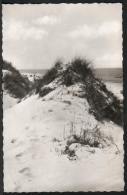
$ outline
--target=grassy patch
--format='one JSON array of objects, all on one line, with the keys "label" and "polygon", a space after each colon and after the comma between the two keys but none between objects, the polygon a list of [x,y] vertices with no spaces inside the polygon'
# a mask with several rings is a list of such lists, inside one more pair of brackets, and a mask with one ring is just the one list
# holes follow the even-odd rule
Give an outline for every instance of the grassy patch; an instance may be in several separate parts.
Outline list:
[{"label": "grassy patch", "polygon": [[109,120],[110,120],[119,125],[122,125],[122,113],[123,111],[120,101],[112,92],[108,91],[108,90],[105,85],[102,81],[93,77],[93,78],[90,77],[84,86],[85,96],[90,106],[90,113],[92,113],[98,121]]},{"label": "grassy patch", "polygon": [[119,150],[117,146],[114,142],[112,137],[111,136],[107,136],[103,133],[101,131],[98,126],[92,129],[85,129],[81,128],[80,133],[76,133],[73,128],[74,126],[74,124],[72,124],[70,129],[69,134],[68,136],[63,135],[63,140],[59,140],[55,138],[54,137],[53,142],[57,143],[57,148],[56,146],[55,151],[62,155],[67,155],[68,159],[71,160],[75,160],[78,158],[77,154],[77,150],[80,150],[83,146],[85,150],[86,149],[87,152],[91,152],[93,155],[96,151],[96,148],[102,149],[108,147],[112,145],[115,145],[118,152]]},{"label": "grassy patch", "polygon": [[49,87],[42,87],[42,88],[39,92],[39,96],[42,97],[46,95],[52,91],[53,91],[53,89]]},{"label": "grassy patch", "polygon": [[4,89],[14,97],[19,98],[23,98],[30,92],[32,88],[31,84],[28,79],[23,77],[18,70],[15,69],[12,65],[12,64],[5,61],[3,63],[3,70],[6,70],[10,72],[11,73],[6,73],[3,77],[3,79]]}]

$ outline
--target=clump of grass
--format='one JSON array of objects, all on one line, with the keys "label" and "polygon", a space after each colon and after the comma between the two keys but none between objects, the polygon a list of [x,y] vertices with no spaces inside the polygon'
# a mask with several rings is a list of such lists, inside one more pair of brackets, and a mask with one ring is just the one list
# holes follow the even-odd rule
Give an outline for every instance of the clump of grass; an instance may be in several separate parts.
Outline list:
[{"label": "clump of grass", "polygon": [[84,79],[89,75],[93,75],[92,66],[92,64],[89,60],[80,58],[81,57],[77,57],[73,59],[71,63],[72,70],[78,74],[83,76],[81,77]]},{"label": "clump of grass", "polygon": [[30,82],[27,78],[25,78],[21,75],[19,71],[14,68],[11,63],[4,61],[3,62],[3,70],[6,70],[11,72],[6,74],[5,74],[3,78],[4,89],[8,91],[8,93],[12,95],[12,96],[16,98],[20,98],[20,99],[25,97],[30,92],[32,88],[32,86]]},{"label": "clump of grass", "polygon": [[37,85],[36,88],[36,93],[40,93],[39,94],[41,93],[41,88],[45,85],[49,84],[51,82],[57,77],[57,69],[54,67],[49,70],[47,72],[42,78],[38,80],[38,84],[35,85]]},{"label": "clump of grass", "polygon": [[105,147],[109,145],[111,143],[111,139],[103,134],[97,126],[95,128],[91,130],[92,129],[82,129],[80,135],[79,135],[75,133],[76,134],[71,134],[67,139],[67,143],[66,141],[68,148],[71,144],[75,143],[78,143],[82,145],[87,145],[91,147],[100,147],[101,144],[101,147]]},{"label": "clump of grass", "polygon": [[12,63],[5,60],[3,60],[2,64],[3,64],[2,68],[3,70],[7,70],[13,73],[14,74],[20,74],[18,70],[12,65]]},{"label": "clump of grass", "polygon": [[65,136],[65,131],[63,137],[64,139],[63,144],[62,144],[62,140],[60,145],[64,145],[64,147],[62,147],[61,154],[68,155],[66,156],[70,159],[68,160],[75,160],[79,157],[76,154],[76,153],[77,148],[88,146],[87,147],[93,148],[92,150],[88,150],[92,153],[96,153],[95,152],[94,148],[98,148],[102,149],[111,145],[112,144],[114,144],[113,139],[111,136],[107,136],[103,133],[100,130],[98,126],[97,126],[93,129],[83,129],[82,127],[80,133],[76,133],[75,129],[75,125],[73,123],[73,125],[71,124],[70,132],[68,136]]},{"label": "clump of grass", "polygon": [[74,83],[74,79],[73,72],[70,72],[72,71],[68,69],[64,71],[62,81],[63,79],[63,84],[68,87],[69,86],[73,85]]},{"label": "clump of grass", "polygon": [[76,153],[74,149],[73,150],[71,149],[67,146],[66,145],[64,152],[63,150],[63,154],[67,155],[68,159],[71,160],[76,160],[77,158],[77,157]]},{"label": "clump of grass", "polygon": [[54,137],[52,141],[55,142],[60,142],[60,140],[59,139]]},{"label": "clump of grass", "polygon": [[122,106],[119,99],[111,92],[107,89],[105,84],[100,80],[96,78],[92,77],[90,77],[84,86],[85,96],[90,106],[90,113],[92,113],[98,121],[109,120],[110,122],[110,120],[119,125],[122,125]]},{"label": "clump of grass", "polygon": [[60,69],[61,71],[63,67],[63,63],[62,59],[57,59],[54,65],[55,68],[60,71]]},{"label": "clump of grass", "polygon": [[44,76],[40,79],[39,78],[36,84],[36,93],[40,93],[39,94],[41,93],[41,89],[44,85],[48,85],[50,83],[55,79],[58,77],[59,73],[59,72],[61,69],[63,64],[62,60],[57,60],[52,68],[48,70]]},{"label": "clump of grass", "polygon": [[67,67],[67,69],[63,72],[63,76],[62,80],[64,85],[69,86],[73,85],[75,83],[84,81],[87,77],[89,75],[93,76],[93,72],[91,66],[91,62],[85,59],[83,59],[79,57],[75,58],[71,61],[71,62],[66,65]]},{"label": "clump of grass", "polygon": [[42,87],[40,91],[39,92],[39,96],[42,97],[46,95],[52,91],[53,91],[53,89],[49,87]]}]

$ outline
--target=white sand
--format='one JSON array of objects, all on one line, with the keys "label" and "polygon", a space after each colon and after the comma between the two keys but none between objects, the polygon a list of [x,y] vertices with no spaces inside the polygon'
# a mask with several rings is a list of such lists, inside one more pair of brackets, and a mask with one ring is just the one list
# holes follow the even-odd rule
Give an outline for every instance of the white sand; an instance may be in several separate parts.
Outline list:
[{"label": "white sand", "polygon": [[7,93],[4,92],[3,95],[3,111],[12,107],[18,103],[19,99],[12,97]]},{"label": "white sand", "polygon": [[[55,146],[53,142],[53,138],[63,139],[64,135],[67,136],[70,130],[70,125],[72,121],[74,122],[76,131],[79,131],[82,127],[91,129],[96,126],[97,122],[92,115],[88,114],[89,106],[86,100],[70,95],[66,89],[61,89],[59,88],[43,98],[39,98],[37,95],[33,95],[10,109],[5,110],[3,124],[4,122],[4,188],[5,192],[30,192],[53,191],[122,191],[124,187],[123,168],[123,129],[115,124],[106,122],[103,124],[99,124],[102,131],[106,134],[112,136],[120,151],[120,153],[116,154],[117,148],[113,145],[104,149],[94,148],[95,153],[90,153],[85,146],[78,150],[78,159],[75,161],[69,161],[66,155],[61,155],[55,151]],[[70,103],[66,102],[70,100]]]}]

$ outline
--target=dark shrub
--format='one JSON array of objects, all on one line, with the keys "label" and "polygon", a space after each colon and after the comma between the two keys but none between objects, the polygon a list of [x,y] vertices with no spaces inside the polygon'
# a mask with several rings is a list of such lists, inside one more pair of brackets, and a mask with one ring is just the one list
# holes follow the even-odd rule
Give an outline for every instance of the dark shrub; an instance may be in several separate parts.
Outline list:
[{"label": "dark shrub", "polygon": [[6,62],[8,61],[3,60],[3,64],[2,68],[3,70],[7,70],[11,72],[13,72],[13,75],[15,73],[16,74],[20,74],[18,70],[14,67],[13,66],[11,62]]},{"label": "dark shrub", "polygon": [[[113,138],[111,136],[107,136],[103,133],[100,130],[97,126],[95,128],[91,129],[81,129],[80,135],[75,133],[72,134],[70,128],[70,134],[66,139],[64,143],[65,145],[66,146],[62,148],[62,154],[66,154],[70,161],[71,160],[76,160],[77,158],[76,152],[78,148],[80,148],[84,146],[98,148],[102,149],[111,145],[112,144],[114,144]],[[95,153],[95,150],[88,150],[89,152],[94,153]]]},{"label": "dark shrub", "polygon": [[67,86],[70,86],[74,84],[73,76],[73,72],[72,74],[71,72],[68,68],[65,72],[64,70],[63,79],[63,84]]},{"label": "dark shrub", "polygon": [[39,92],[40,97],[42,97],[46,95],[53,90],[52,88],[48,87],[43,87]]},{"label": "dark shrub", "polygon": [[6,90],[13,96],[17,98],[22,98],[24,97],[30,92],[31,88],[31,84],[28,79],[23,77],[18,70],[15,69],[12,65],[12,64],[5,61],[3,61],[3,70],[6,70],[11,72],[9,73],[8,73],[3,76],[3,82],[5,91]]},{"label": "dark shrub", "polygon": [[40,93],[41,87],[43,87],[43,86],[48,84],[54,80],[56,77],[57,79],[57,72],[58,74],[56,67],[54,67],[49,70],[47,72],[42,78],[37,81],[36,86],[36,93]]},{"label": "dark shrub", "polygon": [[88,76],[92,76],[94,75],[92,70],[91,68],[91,64],[88,60],[79,58],[75,58],[75,59],[71,61],[71,62],[66,65],[67,67],[67,69],[63,72],[62,83],[67,86],[70,86],[80,81],[80,82],[84,82],[87,77]]},{"label": "dark shrub", "polygon": [[54,80],[57,76],[57,69],[54,67],[49,70],[47,72],[42,79],[42,84],[44,85],[48,84]]},{"label": "dark shrub", "polygon": [[4,85],[4,89],[6,90],[15,97],[18,98],[22,98],[27,95],[28,92],[29,94],[30,89],[29,85],[21,78],[23,77],[19,77],[10,75],[5,75],[5,77],[3,79]]},{"label": "dark shrub", "polygon": [[59,76],[59,72],[62,68],[63,64],[62,60],[58,59],[60,60],[57,60],[52,68],[46,72],[46,73],[40,80],[39,78],[37,82],[36,83],[36,93],[40,93],[41,88],[45,85],[49,84],[51,82]]},{"label": "dark shrub", "polygon": [[54,65],[54,67],[58,70],[62,70],[63,62],[61,59],[60,59],[56,60],[56,61]]},{"label": "dark shrub", "polygon": [[106,120],[110,120],[114,122],[119,125],[122,125],[122,108],[120,104],[120,100],[111,92],[107,90],[106,86],[104,85],[102,81],[93,77],[89,77],[88,80],[84,86],[84,90],[86,93],[86,97],[88,102],[90,106],[90,113],[92,113],[95,117],[97,120],[101,121]]},{"label": "dark shrub", "polygon": [[71,66],[73,71],[80,75],[82,75],[83,80],[84,79],[88,76],[91,75],[92,77],[93,73],[91,66],[91,62],[85,59],[79,58],[80,57],[76,58],[73,60],[72,59]]}]

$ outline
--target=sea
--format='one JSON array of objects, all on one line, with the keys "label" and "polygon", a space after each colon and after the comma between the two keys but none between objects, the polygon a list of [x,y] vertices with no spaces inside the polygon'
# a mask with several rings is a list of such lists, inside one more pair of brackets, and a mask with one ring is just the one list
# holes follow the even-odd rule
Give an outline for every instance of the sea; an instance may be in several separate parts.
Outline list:
[{"label": "sea", "polygon": [[[95,76],[101,79],[106,82],[108,81],[118,83],[122,83],[123,79],[123,72],[122,68],[96,68],[98,69],[94,69]],[[20,72],[22,73],[37,74],[44,76],[43,75],[49,70],[47,69],[21,69]]]}]

